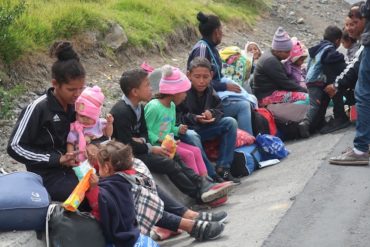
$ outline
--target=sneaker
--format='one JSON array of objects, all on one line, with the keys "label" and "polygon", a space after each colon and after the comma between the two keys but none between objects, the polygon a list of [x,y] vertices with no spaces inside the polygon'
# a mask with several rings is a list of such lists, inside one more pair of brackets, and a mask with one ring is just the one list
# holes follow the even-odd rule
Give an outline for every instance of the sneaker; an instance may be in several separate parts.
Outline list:
[{"label": "sneaker", "polygon": [[212,186],[208,189],[203,192],[202,191],[201,198],[202,202],[203,202],[207,203],[215,200],[225,196],[233,189],[234,185],[232,182],[222,182],[224,183],[220,183],[216,184],[212,183]]},{"label": "sneaker", "polygon": [[310,135],[310,130],[309,132],[310,126],[310,125],[308,121],[306,120],[301,121],[298,125],[298,128],[300,136],[303,138],[308,138]]},{"label": "sneaker", "polygon": [[211,222],[199,220],[197,220],[194,225],[192,231],[191,230],[190,236],[194,237],[196,240],[201,241],[212,240],[217,238],[220,237],[224,229],[224,225],[222,223],[216,222]]},{"label": "sneaker", "polygon": [[215,208],[220,206],[226,203],[228,199],[228,196],[226,195],[224,196],[219,198],[213,201],[207,203],[207,206],[212,207],[210,208]]},{"label": "sneaker", "polygon": [[156,241],[162,241],[178,235],[182,233],[183,231],[179,229],[179,230],[175,232],[161,227],[154,226],[151,230],[150,235],[151,238]]},{"label": "sneaker", "polygon": [[233,177],[229,169],[227,169],[223,168],[219,173],[220,177],[226,181],[230,181],[236,184],[240,184],[241,182],[242,181],[238,178]]},{"label": "sneaker", "polygon": [[359,155],[355,153],[353,149],[350,149],[350,150],[338,156],[330,158],[329,161],[330,164],[339,165],[368,165],[369,163],[369,153],[367,152],[363,154]]},{"label": "sneaker", "polygon": [[211,177],[213,181],[213,182],[217,183],[221,183],[226,181],[216,173],[216,174]]},{"label": "sneaker", "polygon": [[327,134],[338,130],[341,129],[349,127],[351,124],[351,122],[347,118],[333,119],[333,118],[320,130],[320,134]]},{"label": "sneaker", "polygon": [[199,214],[197,218],[194,219],[196,220],[200,220],[204,221],[215,222],[224,223],[226,220],[228,215],[227,214],[225,211],[221,211],[216,213],[203,212],[199,212]]}]

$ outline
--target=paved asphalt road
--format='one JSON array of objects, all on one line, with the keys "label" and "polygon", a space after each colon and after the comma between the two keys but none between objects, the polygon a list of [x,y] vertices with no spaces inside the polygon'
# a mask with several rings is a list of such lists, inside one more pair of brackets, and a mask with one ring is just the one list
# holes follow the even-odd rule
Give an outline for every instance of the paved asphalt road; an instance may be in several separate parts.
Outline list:
[{"label": "paved asphalt road", "polygon": [[370,246],[370,212],[369,208],[370,200],[370,167],[349,167],[328,165],[327,159],[332,156],[338,154],[347,147],[351,146],[354,134],[354,128],[352,127],[346,130],[326,135],[319,135],[306,139],[286,144],[291,153],[288,158],[275,166],[262,169],[248,177],[244,178],[242,184],[235,189],[234,193],[230,196],[228,204],[215,210],[226,210],[229,214],[229,221],[221,238],[211,242],[198,243],[184,233],[177,237],[160,244],[164,246],[236,246],[248,247],[263,246],[273,247],[304,246],[316,247],[337,246]]},{"label": "paved asphalt road", "polygon": [[[237,187],[231,195],[227,204],[214,210],[224,210],[228,212],[229,219],[222,237],[216,240],[202,243],[196,242],[185,233],[177,237],[164,242],[158,242],[162,247],[177,246],[248,247],[270,246],[277,247],[283,246],[338,247],[344,246],[355,247],[370,246],[370,212],[369,208],[370,200],[370,167],[348,167],[332,166],[327,163],[327,158],[339,153],[348,146],[352,145],[354,131],[353,127],[346,130],[326,135],[318,135],[305,140],[286,143],[287,147],[291,152],[288,158],[274,166],[262,169],[243,179],[242,184]],[[45,246],[44,242],[36,240],[34,232],[5,233],[0,234],[0,246],[26,246],[35,247]]]},{"label": "paved asphalt road", "polygon": [[[370,246],[370,166],[357,167],[341,166],[332,166],[325,160],[316,173],[310,180],[303,191],[297,198],[294,204],[262,246],[269,247],[280,247],[298,246],[302,247],[323,246],[327,247]],[[350,145],[353,139],[353,132],[345,134],[342,139],[335,148],[333,154],[337,154]]]}]

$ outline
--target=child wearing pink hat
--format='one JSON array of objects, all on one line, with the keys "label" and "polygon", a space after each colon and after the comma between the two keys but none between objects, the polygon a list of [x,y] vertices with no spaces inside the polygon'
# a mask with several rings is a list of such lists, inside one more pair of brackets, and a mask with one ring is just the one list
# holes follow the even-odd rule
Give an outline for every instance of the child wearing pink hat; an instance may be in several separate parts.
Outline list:
[{"label": "child wearing pink hat", "polygon": [[107,114],[106,119],[99,118],[104,100],[104,95],[98,86],[84,88],[84,90],[75,102],[76,121],[71,124],[69,133],[67,139],[67,152],[79,151],[78,161],[81,162],[87,159],[86,150],[87,144],[99,143],[106,140],[112,136],[113,128],[113,117],[111,114]]},{"label": "child wearing pink hat", "polygon": [[[177,137],[181,134],[185,134],[188,128],[187,125],[180,124],[179,126],[175,126],[176,120],[176,105],[180,104],[186,97],[186,93],[191,87],[191,83],[184,73],[182,73],[179,69],[166,64],[162,69],[162,76],[159,83],[159,94],[145,106],[145,118],[148,130],[149,140],[152,145],[160,145],[167,134],[172,134]],[[194,170],[194,172],[201,176],[207,176],[207,170],[200,150],[198,147],[184,143],[178,140],[176,152],[188,167]]]},{"label": "child wearing pink hat", "polygon": [[293,46],[288,59],[284,61],[284,66],[288,76],[288,78],[292,79],[298,84],[303,87],[306,87],[304,80],[306,73],[305,69],[303,67],[304,62],[308,55],[308,52],[305,46],[295,37],[294,37],[290,40],[292,40]]}]

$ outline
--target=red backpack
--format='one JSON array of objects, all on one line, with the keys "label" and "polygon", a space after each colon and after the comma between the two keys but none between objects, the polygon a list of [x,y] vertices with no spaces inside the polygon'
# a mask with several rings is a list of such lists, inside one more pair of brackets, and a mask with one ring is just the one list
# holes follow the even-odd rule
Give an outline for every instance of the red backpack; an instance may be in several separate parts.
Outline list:
[{"label": "red backpack", "polygon": [[257,108],[259,109],[254,109],[252,112],[252,122],[253,132],[255,136],[259,134],[267,134],[274,135],[274,137],[277,133],[277,129],[276,125],[275,120],[272,114],[268,109],[264,108]]}]

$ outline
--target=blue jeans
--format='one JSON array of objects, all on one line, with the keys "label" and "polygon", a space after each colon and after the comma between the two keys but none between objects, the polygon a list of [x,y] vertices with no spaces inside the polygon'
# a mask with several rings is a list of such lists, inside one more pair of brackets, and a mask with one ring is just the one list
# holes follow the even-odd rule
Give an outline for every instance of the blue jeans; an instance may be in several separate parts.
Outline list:
[{"label": "blue jeans", "polygon": [[226,117],[232,117],[236,119],[238,124],[238,128],[248,132],[249,134],[253,135],[252,125],[251,120],[251,107],[250,103],[246,100],[241,100],[237,101],[233,100],[225,99],[222,102],[224,113]]},{"label": "blue jeans", "polygon": [[214,167],[211,162],[208,158],[202,144],[201,138],[199,134],[196,131],[188,129],[185,135],[180,135],[180,140],[184,142],[185,143],[198,147],[201,151],[202,157],[207,169],[207,172],[210,177],[212,177],[216,174],[215,171]]},{"label": "blue jeans", "polygon": [[362,59],[360,63],[358,79],[355,89],[356,108],[357,112],[356,131],[356,135],[354,141],[354,147],[359,150],[364,152],[368,152],[369,148],[370,140],[370,46],[365,46],[362,55]]},{"label": "blue jeans", "polygon": [[201,138],[201,142],[202,141],[210,140],[220,136],[220,148],[219,157],[216,163],[218,167],[226,168],[229,169],[233,160],[236,140],[237,123],[235,119],[230,117],[225,117],[215,123],[206,125],[198,129],[197,128],[197,132]]}]

